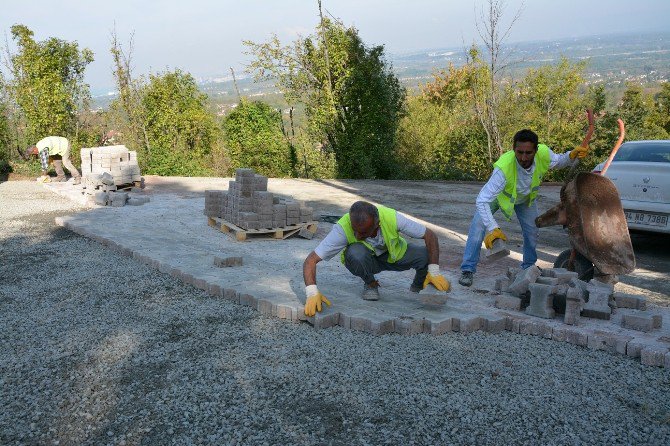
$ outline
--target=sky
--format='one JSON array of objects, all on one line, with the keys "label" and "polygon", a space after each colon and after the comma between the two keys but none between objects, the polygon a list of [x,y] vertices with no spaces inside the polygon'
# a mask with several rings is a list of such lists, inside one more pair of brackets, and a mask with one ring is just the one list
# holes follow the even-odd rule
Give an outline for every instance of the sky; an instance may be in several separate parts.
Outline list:
[{"label": "sky", "polygon": [[[94,51],[95,59],[87,68],[86,78],[94,93],[113,88],[112,61],[109,50],[111,33],[115,28],[119,40],[126,48],[132,34],[134,39],[133,56],[134,75],[147,74],[178,68],[191,73],[197,78],[227,75],[231,66],[240,74],[251,57],[244,54],[243,40],[266,42],[275,33],[284,44],[312,33],[319,21],[317,0],[190,0],[186,1],[122,0],[26,0],[9,2],[4,0],[0,10],[0,29],[3,33],[2,48],[8,43],[12,49],[10,29],[13,24],[24,24],[34,31],[36,41],[54,37],[75,42]],[[322,0],[324,12],[338,18],[347,26],[355,26],[366,44],[384,44],[389,55],[428,49],[459,47],[477,40],[476,18],[485,0]],[[606,34],[651,31],[670,31],[670,0],[507,0],[503,22],[507,23],[521,7],[521,14],[511,31],[508,42],[558,39]]]}]

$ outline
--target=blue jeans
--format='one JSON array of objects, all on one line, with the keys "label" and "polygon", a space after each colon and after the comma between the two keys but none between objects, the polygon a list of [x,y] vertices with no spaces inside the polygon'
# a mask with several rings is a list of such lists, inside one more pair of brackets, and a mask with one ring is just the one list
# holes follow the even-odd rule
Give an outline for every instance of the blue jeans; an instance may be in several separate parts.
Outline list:
[{"label": "blue jeans", "polygon": [[[520,268],[525,269],[535,264],[537,260],[537,254],[536,249],[538,237],[538,229],[534,222],[538,215],[536,200],[529,207],[527,202],[521,203],[514,206],[515,212],[521,226],[524,241],[523,244],[523,261]],[[470,226],[460,271],[469,271],[474,273],[479,260],[481,247],[487,231],[478,212],[476,210]],[[499,208],[498,202],[496,201],[491,204],[491,210],[494,214]]]}]

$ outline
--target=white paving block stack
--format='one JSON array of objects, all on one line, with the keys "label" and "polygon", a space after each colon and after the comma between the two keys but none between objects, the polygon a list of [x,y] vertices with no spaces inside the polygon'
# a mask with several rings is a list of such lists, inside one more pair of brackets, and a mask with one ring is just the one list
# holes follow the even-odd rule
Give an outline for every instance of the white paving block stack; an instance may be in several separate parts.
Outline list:
[{"label": "white paving block stack", "polygon": [[262,175],[256,174],[252,168],[240,168],[236,170],[235,180],[230,180],[228,192],[222,191],[206,191],[204,213],[209,217],[220,217],[227,221],[244,229],[263,229],[282,228],[312,221],[313,217],[313,209],[302,204],[295,200],[277,197],[267,190],[268,178]]},{"label": "white paving block stack", "polygon": [[[81,160],[82,184],[85,193],[92,196],[94,203],[99,205],[118,206],[124,206],[130,199],[132,205],[140,205],[149,201],[148,197],[126,197],[122,200],[123,195],[113,195],[120,186],[129,185],[138,182],[143,186],[144,180],[141,175],[136,152],[130,151],[123,145],[81,148]],[[112,200],[113,196],[117,200]]]},{"label": "white paving block stack", "polygon": [[137,158],[137,153],[134,151],[129,151],[124,145],[81,148],[81,164],[82,176],[86,179],[97,181],[100,175],[107,173],[111,175],[115,185],[123,185],[141,181],[141,174]]}]

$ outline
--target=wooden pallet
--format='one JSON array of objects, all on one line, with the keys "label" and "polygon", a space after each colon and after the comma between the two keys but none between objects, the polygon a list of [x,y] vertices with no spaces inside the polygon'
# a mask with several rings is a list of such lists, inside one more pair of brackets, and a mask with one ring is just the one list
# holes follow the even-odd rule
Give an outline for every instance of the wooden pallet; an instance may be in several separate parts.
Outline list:
[{"label": "wooden pallet", "polygon": [[318,222],[312,221],[278,228],[256,229],[244,229],[223,219],[215,217],[207,217],[209,226],[217,228],[221,231],[235,237],[236,241],[244,241],[250,236],[264,236],[269,239],[278,240],[286,239],[300,232],[308,236],[305,238],[311,238],[316,233],[318,226]]}]

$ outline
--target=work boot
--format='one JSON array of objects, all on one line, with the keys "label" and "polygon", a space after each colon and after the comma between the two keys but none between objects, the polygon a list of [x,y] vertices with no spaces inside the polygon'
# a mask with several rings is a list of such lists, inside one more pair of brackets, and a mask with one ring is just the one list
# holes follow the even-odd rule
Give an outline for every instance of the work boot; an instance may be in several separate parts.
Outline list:
[{"label": "work boot", "polygon": [[459,279],[459,284],[463,286],[469,287],[472,285],[473,281],[473,277],[474,273],[470,271],[462,271],[461,277]]},{"label": "work boot", "polygon": [[410,288],[410,292],[415,293],[420,293],[420,292],[423,288],[419,286],[412,284],[411,284]]},{"label": "work boot", "polygon": [[379,289],[379,285],[378,281],[374,281],[369,284],[365,284],[362,294],[361,299],[371,301],[376,301],[380,299]]},{"label": "work boot", "polygon": [[66,182],[67,180],[68,179],[64,176],[58,176],[52,181],[57,182]]},{"label": "work boot", "polygon": [[81,177],[74,177],[73,180],[73,185],[77,185],[81,184]]}]

